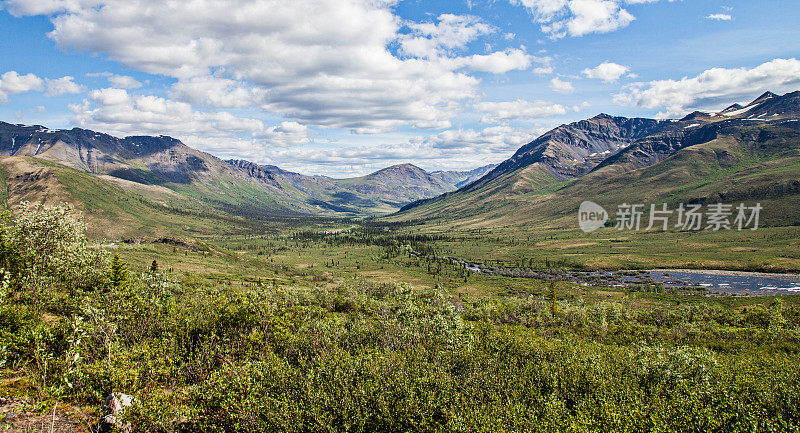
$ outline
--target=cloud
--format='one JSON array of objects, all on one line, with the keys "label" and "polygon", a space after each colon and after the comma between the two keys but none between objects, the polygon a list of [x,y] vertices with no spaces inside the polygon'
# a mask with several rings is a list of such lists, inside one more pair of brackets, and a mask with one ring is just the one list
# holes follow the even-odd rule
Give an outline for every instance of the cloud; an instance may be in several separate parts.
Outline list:
[{"label": "cloud", "polygon": [[74,77],[70,76],[66,76],[56,79],[42,78],[30,73],[22,75],[15,71],[6,71],[0,78],[0,103],[4,103],[8,101],[8,96],[11,95],[35,91],[36,92],[44,92],[46,96],[57,96],[70,93],[80,93],[84,91],[83,87],[74,82]]},{"label": "cloud", "polygon": [[556,77],[550,80],[550,86],[552,90],[558,93],[565,94],[569,94],[574,93],[575,90],[571,82],[562,80]]},{"label": "cloud", "polygon": [[614,101],[621,104],[631,104],[638,107],[651,108],[667,108],[665,115],[678,115],[696,108],[718,108],[722,105],[728,105],[736,100],[743,102],[755,97],[767,90],[778,92],[796,91],[800,85],[800,61],[793,59],[776,59],[751,68],[737,68],[733,69],[719,68],[709,69],[694,77],[685,77],[680,80],[661,80],[628,85],[622,93],[615,95]]},{"label": "cloud", "polygon": [[8,95],[23,93],[31,91],[40,91],[44,88],[42,79],[33,74],[20,75],[15,71],[8,71],[0,76],[0,103],[8,102]]},{"label": "cloud", "polygon": [[[553,39],[559,39],[567,36],[578,37],[594,33],[608,33],[625,27],[635,20],[634,16],[622,7],[622,1],[618,0],[510,0],[511,4],[524,6],[532,16],[535,22],[539,24],[542,31],[547,34]],[[635,0],[626,3],[649,3],[649,1]]]},{"label": "cloud", "polygon": [[514,101],[498,102],[483,102],[475,104],[474,108],[479,111],[487,113],[481,119],[481,123],[497,123],[503,121],[519,119],[531,120],[540,119],[552,116],[565,114],[569,111],[565,106],[550,102],[537,100],[532,102],[518,99]]},{"label": "cloud", "polygon": [[129,89],[136,89],[142,87],[142,83],[132,77],[128,76],[119,75],[108,72],[101,72],[97,73],[87,73],[86,75],[90,77],[105,77],[109,83],[111,85],[116,88]]},{"label": "cloud", "polygon": [[605,82],[615,82],[626,73],[629,71],[629,67],[606,61],[594,68],[583,69],[582,74],[588,78],[596,79],[600,79]]},{"label": "cloud", "polygon": [[85,89],[80,85],[74,82],[74,77],[70,76],[66,76],[56,79],[45,79],[46,90],[44,95],[51,96],[59,96],[65,94],[73,94],[82,93]]},{"label": "cloud", "polygon": [[[505,49],[480,55],[464,56],[459,52],[475,39],[497,31],[479,18],[466,15],[442,14],[433,22],[405,22],[393,13],[394,0],[300,0],[292,1],[226,0],[195,0],[191,2],[145,2],[141,0],[11,0],[6,3],[8,10],[17,15],[48,14],[55,29],[48,35],[62,48],[100,54],[134,70],[171,77],[176,81],[169,97],[222,108],[251,108],[311,126],[347,129],[361,133],[384,132],[407,126],[419,128],[446,128],[459,112],[463,103],[476,96],[479,79],[470,74],[476,72],[501,73],[530,66],[533,60],[522,47]],[[133,88],[119,81],[110,83],[116,88]]]},{"label": "cloud", "polygon": [[2,5],[5,8],[14,16],[35,15],[50,15],[58,13],[71,12],[77,11],[83,8],[92,7],[96,7],[103,3],[99,0],[9,0],[5,0]]},{"label": "cloud", "polygon": [[112,75],[108,77],[109,83],[113,86],[117,88],[128,89],[136,89],[142,87],[142,83],[132,77],[128,76]]},{"label": "cloud", "polygon": [[172,88],[170,92],[171,97],[195,104],[200,104],[223,108],[239,108],[257,106],[266,96],[266,90],[250,87],[246,83],[234,80],[209,76],[204,76],[177,82]]},{"label": "cloud", "polygon": [[536,134],[506,126],[492,126],[479,131],[470,129],[464,130],[460,129],[444,131],[440,133],[422,138],[411,139],[411,143],[420,143],[435,149],[442,149],[483,153],[510,152],[516,151],[522,145],[534,139]]},{"label": "cloud", "polygon": [[409,22],[405,25],[411,30],[410,34],[403,35],[399,39],[400,48],[402,53],[409,56],[421,58],[431,58],[447,54],[448,50],[464,48],[466,44],[473,41],[479,37],[496,31],[493,27],[481,21],[478,17],[466,15],[443,14],[438,16],[437,23],[426,22],[422,23]]},{"label": "cloud", "polygon": [[268,126],[258,119],[237,117],[227,112],[204,112],[195,110],[190,104],[154,96],[130,94],[124,89],[107,88],[91,91],[83,103],[69,105],[74,114],[72,122],[80,127],[104,131],[116,135],[170,135],[190,143],[201,143],[203,150],[209,150],[207,144],[211,142],[224,143],[224,146],[216,145],[215,149],[227,149],[232,143],[236,149],[245,143],[251,146],[296,146],[309,142],[307,128],[295,122],[284,122],[276,126]]},{"label": "cloud", "polygon": [[615,2],[607,0],[574,0],[569,3],[569,9],[573,16],[563,27],[559,26],[557,22],[553,27],[554,31],[562,31],[561,28],[566,28],[566,32],[571,36],[581,36],[592,33],[608,33],[627,26],[636,18],[627,11],[622,8]]},{"label": "cloud", "polygon": [[522,50],[513,48],[502,52],[496,52],[486,55],[474,55],[452,59],[442,60],[450,63],[451,67],[458,69],[465,67],[472,70],[501,74],[513,70],[520,70],[528,68],[531,64],[533,58]]},{"label": "cloud", "polygon": [[398,40],[401,54],[427,60],[444,65],[448,70],[468,69],[474,71],[488,72],[496,74],[501,74],[513,70],[525,69],[530,66],[534,58],[522,49],[512,48],[483,55],[460,56],[456,53],[481,36],[495,32],[495,28],[481,21],[479,17],[442,14],[437,19],[438,23],[414,23],[410,22],[406,24],[411,33],[400,36]]},{"label": "cloud", "polygon": [[724,21],[728,21],[732,20],[732,16],[729,14],[716,13],[718,14],[710,14],[704,18],[711,20]]},{"label": "cloud", "polygon": [[553,58],[549,56],[545,56],[541,57],[533,56],[531,60],[540,66],[533,67],[532,72],[539,75],[543,75],[550,74],[554,72],[554,68],[552,65]]},{"label": "cloud", "polygon": [[467,129],[450,130],[426,136],[413,137],[407,140],[385,143],[378,146],[341,146],[336,148],[266,149],[262,152],[250,156],[263,163],[271,163],[286,169],[308,174],[323,173],[337,177],[360,176],[393,164],[410,162],[430,171],[437,170],[460,170],[471,169],[491,163],[498,163],[509,157],[520,147],[548,130],[550,126],[542,126],[527,130],[518,129],[507,126],[492,126],[481,130]]}]

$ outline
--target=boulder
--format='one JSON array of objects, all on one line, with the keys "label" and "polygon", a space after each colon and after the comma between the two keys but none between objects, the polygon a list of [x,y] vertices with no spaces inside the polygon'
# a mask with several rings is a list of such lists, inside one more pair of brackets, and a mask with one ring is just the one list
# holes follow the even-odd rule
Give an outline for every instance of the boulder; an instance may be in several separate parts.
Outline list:
[{"label": "boulder", "polygon": [[112,431],[116,428],[126,432],[132,431],[130,424],[123,424],[119,419],[118,415],[128,407],[132,406],[135,401],[134,397],[123,393],[115,393],[113,392],[108,395],[103,404],[103,409],[108,413],[99,421],[99,432],[108,432]]}]

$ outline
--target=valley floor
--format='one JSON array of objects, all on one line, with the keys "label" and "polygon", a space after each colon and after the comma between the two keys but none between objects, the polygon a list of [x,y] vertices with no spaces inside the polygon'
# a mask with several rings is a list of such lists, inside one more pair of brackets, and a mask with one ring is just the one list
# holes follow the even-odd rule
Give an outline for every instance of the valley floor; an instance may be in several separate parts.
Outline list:
[{"label": "valley floor", "polygon": [[[773,228],[747,237],[737,234],[634,234],[603,230],[590,235],[553,231],[508,234],[508,229],[456,231],[433,227],[337,224],[326,221],[276,233],[205,237],[197,239],[139,239],[137,244],[103,240],[104,249],[120,256],[130,269],[130,280],[116,288],[5,304],[0,314],[7,331],[0,335],[6,348],[0,396],[29,398],[28,410],[46,416],[57,403],[77,409],[85,418],[100,417],[103,397],[113,391],[134,395],[138,402],[123,417],[140,431],[783,431],[800,426],[800,296],[708,296],[695,290],[677,290],[653,284],[620,288],[578,284],[556,278],[536,279],[471,272],[453,258],[499,268],[547,271],[556,276],[564,269],[711,268],[785,272],[798,271],[798,228]],[[22,428],[8,417],[0,425]]]}]

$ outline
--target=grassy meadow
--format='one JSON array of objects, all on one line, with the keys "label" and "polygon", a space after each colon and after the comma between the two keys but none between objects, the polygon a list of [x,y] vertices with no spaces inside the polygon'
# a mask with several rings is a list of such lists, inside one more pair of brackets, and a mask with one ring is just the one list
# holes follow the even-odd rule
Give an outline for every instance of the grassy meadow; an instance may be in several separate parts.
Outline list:
[{"label": "grassy meadow", "polygon": [[[797,270],[796,228],[773,228],[747,235],[736,233],[627,233],[604,229],[587,236],[551,231],[510,234],[502,229],[448,232],[447,227],[308,219],[239,234],[146,238],[88,240],[81,235],[84,226],[68,212],[29,208],[13,219],[6,216],[2,228],[3,288],[0,309],[0,395],[21,399],[30,414],[68,414],[75,430],[92,431],[103,412],[100,404],[110,391],[134,395],[136,403],[122,413],[119,426],[146,432],[492,431],[633,431],[787,431],[800,427],[800,297],[722,297],[586,286],[569,282],[506,277],[464,271],[451,257],[508,267],[565,268],[677,266],[746,269]],[[19,428],[18,419],[0,418],[0,427]],[[699,253],[687,262],[687,251]]]}]

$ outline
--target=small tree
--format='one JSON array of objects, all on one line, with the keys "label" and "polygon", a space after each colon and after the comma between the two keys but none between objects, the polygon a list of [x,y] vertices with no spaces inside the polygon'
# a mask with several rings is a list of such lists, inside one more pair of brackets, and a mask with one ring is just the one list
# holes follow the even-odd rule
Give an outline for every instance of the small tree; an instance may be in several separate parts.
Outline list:
[{"label": "small tree", "polygon": [[551,280],[549,288],[549,297],[551,314],[555,315],[558,309],[557,296],[556,282]]},{"label": "small tree", "polygon": [[158,271],[158,264],[156,260],[154,259],[151,264],[150,268],[150,272],[153,273],[159,272]]},{"label": "small tree", "polygon": [[127,267],[125,263],[121,260],[118,254],[114,254],[114,255],[111,261],[111,282],[114,287],[120,287],[127,281],[129,276]]}]

